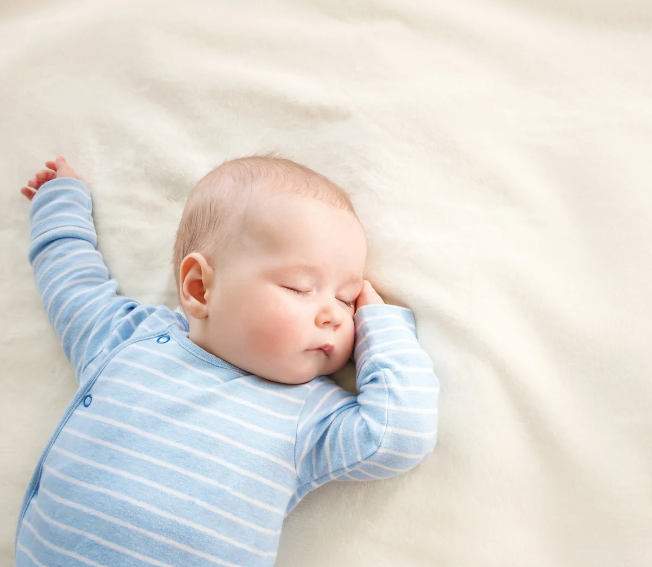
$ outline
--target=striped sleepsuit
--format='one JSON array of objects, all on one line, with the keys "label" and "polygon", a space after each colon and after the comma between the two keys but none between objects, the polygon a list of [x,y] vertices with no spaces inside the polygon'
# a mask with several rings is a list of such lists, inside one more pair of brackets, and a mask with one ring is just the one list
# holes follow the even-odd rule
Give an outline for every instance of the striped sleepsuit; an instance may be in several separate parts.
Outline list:
[{"label": "striped sleepsuit", "polygon": [[120,295],[97,249],[89,189],[79,180],[64,177],[42,185],[30,207],[31,234],[29,256],[43,306],[78,379],[78,389],[39,460],[27,490],[19,517],[15,548],[17,566],[226,566],[261,567],[274,565],[283,519],[307,493],[331,480],[347,481],[384,479],[408,471],[433,450],[437,436],[437,406],[439,386],[430,357],[418,346],[412,310],[390,305],[368,305],[355,313],[356,339],[357,397],[322,375],[303,385],[278,384],[253,376],[196,346],[188,337],[188,323],[182,315],[163,306],[149,306]]}]

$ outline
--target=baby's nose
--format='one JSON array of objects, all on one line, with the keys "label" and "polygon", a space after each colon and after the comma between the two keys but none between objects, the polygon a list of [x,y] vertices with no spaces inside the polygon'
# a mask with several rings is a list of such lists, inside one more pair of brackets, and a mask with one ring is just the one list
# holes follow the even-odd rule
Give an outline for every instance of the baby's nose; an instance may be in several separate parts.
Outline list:
[{"label": "baby's nose", "polygon": [[318,326],[333,325],[335,328],[341,324],[341,316],[333,306],[328,304],[321,308],[316,318],[316,322]]}]

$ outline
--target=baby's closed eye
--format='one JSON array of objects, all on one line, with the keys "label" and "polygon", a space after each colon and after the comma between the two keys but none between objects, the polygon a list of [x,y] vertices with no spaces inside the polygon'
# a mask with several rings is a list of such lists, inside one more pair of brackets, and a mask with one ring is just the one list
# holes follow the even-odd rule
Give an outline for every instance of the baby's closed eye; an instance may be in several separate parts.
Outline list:
[{"label": "baby's closed eye", "polygon": [[[304,296],[308,296],[312,292],[308,291],[304,291],[289,287],[285,286],[281,286],[297,294]],[[338,300],[350,308],[354,308],[355,302],[355,300],[348,302],[339,298],[338,299]]]}]

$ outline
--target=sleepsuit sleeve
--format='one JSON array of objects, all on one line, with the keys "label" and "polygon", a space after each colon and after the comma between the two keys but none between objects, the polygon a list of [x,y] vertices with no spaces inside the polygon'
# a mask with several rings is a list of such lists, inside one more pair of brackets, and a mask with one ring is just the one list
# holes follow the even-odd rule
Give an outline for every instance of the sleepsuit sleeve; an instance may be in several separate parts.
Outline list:
[{"label": "sleepsuit sleeve", "polygon": [[84,370],[110,341],[112,347],[127,339],[136,330],[137,326],[153,309],[141,305],[132,299],[118,295],[118,285],[110,276],[101,254],[96,250],[97,238],[92,215],[91,193],[81,180],[71,178],[59,178],[43,184],[32,199],[29,214],[31,229],[28,259],[33,268],[36,285],[48,318],[62,345],[64,352],[74,367],[79,381]]},{"label": "sleepsuit sleeve", "polygon": [[300,486],[295,495],[295,501],[299,500],[310,490],[330,480],[372,480],[395,476],[412,468],[433,450],[437,439],[439,383],[430,358],[417,341],[413,313],[410,309],[389,305],[369,305],[359,308],[355,315],[356,335],[354,354],[356,366],[357,397],[346,391],[327,378],[321,377],[313,381],[298,423],[295,462]]}]

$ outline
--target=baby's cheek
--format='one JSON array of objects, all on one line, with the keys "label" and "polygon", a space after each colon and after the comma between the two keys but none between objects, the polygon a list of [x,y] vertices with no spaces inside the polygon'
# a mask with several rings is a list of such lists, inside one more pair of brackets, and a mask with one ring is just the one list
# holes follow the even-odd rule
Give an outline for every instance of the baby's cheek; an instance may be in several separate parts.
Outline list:
[{"label": "baby's cheek", "polygon": [[342,341],[343,345],[343,350],[347,353],[346,359],[348,359],[352,353],[354,345],[355,337],[355,326],[352,319],[342,331],[343,331],[343,337]]},{"label": "baby's cheek", "polygon": [[261,309],[260,315],[251,337],[257,349],[263,357],[276,357],[285,355],[302,348],[305,336],[302,343],[301,331],[297,316],[291,306],[284,302],[276,302]]}]

